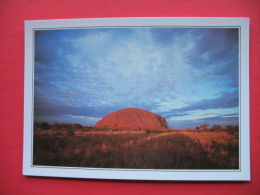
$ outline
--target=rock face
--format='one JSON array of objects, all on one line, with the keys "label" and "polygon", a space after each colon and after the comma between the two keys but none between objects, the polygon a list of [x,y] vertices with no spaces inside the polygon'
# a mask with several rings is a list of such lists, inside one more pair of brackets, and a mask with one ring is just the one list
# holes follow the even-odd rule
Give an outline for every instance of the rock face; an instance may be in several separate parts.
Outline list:
[{"label": "rock face", "polygon": [[169,128],[167,121],[161,116],[157,114],[145,110],[134,108],[124,108],[126,109],[119,110],[111,113],[106,116],[95,124],[95,127],[103,127],[115,129],[121,128],[136,129],[164,129]]}]

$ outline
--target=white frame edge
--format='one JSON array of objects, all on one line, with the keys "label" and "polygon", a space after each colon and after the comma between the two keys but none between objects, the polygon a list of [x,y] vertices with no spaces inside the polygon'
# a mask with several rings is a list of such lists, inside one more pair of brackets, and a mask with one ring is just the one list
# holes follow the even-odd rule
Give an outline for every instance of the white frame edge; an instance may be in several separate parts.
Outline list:
[{"label": "white frame edge", "polygon": [[[216,181],[250,181],[250,166],[249,117],[249,18],[102,18],[98,19],[94,18],[92,19],[78,19],[25,21],[25,63],[24,96],[24,128],[23,163],[23,175],[32,176],[63,177],[101,179],[115,179],[138,180],[177,180]],[[240,127],[243,131],[240,130],[240,145],[244,146],[240,150],[240,170],[220,170],[216,171],[212,170],[189,170],[185,171],[177,170],[153,170],[119,169],[105,169],[83,168],[56,167],[40,166],[32,166],[32,145],[33,139],[32,130],[33,118],[32,114],[33,108],[33,61],[34,57],[33,50],[34,38],[33,29],[40,29],[65,28],[83,28],[88,26],[95,27],[107,27],[118,26],[122,27],[133,26],[177,26],[181,27],[190,26],[204,26],[208,27],[215,26],[235,26],[241,29],[240,33],[241,37],[240,48],[240,62],[241,65],[240,70],[240,84]]]}]

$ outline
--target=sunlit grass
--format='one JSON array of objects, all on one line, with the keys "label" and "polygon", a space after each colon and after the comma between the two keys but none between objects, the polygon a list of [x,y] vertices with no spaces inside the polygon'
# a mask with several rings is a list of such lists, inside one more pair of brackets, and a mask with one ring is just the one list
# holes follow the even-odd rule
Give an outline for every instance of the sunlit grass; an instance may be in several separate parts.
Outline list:
[{"label": "sunlit grass", "polygon": [[147,169],[239,169],[238,146],[238,136],[225,131],[215,132],[192,130],[181,131],[179,130],[157,131],[114,131],[98,129],[99,130],[87,131],[78,130],[70,134],[65,131],[60,130],[56,131],[37,131],[34,135],[34,165],[62,166],[77,167],[114,168]]}]

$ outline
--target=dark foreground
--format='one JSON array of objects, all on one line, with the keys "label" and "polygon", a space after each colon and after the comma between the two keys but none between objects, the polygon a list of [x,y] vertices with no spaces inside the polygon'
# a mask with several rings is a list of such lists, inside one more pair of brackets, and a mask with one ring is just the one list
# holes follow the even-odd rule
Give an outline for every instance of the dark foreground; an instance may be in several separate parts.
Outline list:
[{"label": "dark foreground", "polygon": [[55,166],[78,167],[107,168],[151,169],[239,169],[238,144],[238,134],[231,134],[227,131],[215,132],[203,132],[195,131],[155,132],[146,131],[140,132],[128,132],[124,131],[118,132],[103,131],[91,132],[83,132],[77,131],[72,133],[64,132],[55,133],[51,131],[47,131],[35,132],[34,137],[33,160],[33,165]]}]

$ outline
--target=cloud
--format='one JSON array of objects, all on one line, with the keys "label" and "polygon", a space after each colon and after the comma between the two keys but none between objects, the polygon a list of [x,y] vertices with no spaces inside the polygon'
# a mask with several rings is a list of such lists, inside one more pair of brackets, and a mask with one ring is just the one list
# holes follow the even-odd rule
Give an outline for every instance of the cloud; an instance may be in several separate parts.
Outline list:
[{"label": "cloud", "polygon": [[82,123],[80,124],[87,125],[91,126],[91,125],[96,123],[97,122],[103,118],[91,117],[82,116],[72,115],[60,115],[60,117],[70,119],[68,120],[76,121],[74,120],[78,121],[82,121]]},{"label": "cloud", "polygon": [[157,111],[163,115],[168,116],[166,117],[173,116],[183,116],[187,115],[187,112],[193,111],[200,110],[208,112],[211,109],[222,109],[235,108],[239,106],[238,95],[238,91],[234,90],[236,91],[227,92],[225,91],[220,93],[220,96],[217,97],[212,99],[204,99],[196,101],[192,101],[182,102],[182,104],[175,108],[168,104],[165,104],[169,106],[167,106],[166,110],[162,110],[166,107],[164,106],[166,105],[158,106],[156,111]]},{"label": "cloud", "polygon": [[128,107],[137,107],[158,113],[170,120],[173,116],[185,121],[185,117],[189,117],[192,113],[198,117],[202,117],[197,111],[201,110],[205,112],[220,109],[230,109],[238,107],[238,29],[202,28],[101,28],[95,29],[40,30],[36,31],[35,54],[35,95],[35,117],[52,117],[58,120],[86,120],[91,121],[89,117],[100,118],[113,111]]},{"label": "cloud", "polygon": [[100,120],[102,118],[88,117],[72,115],[58,115],[54,117],[50,116],[35,116],[35,121],[41,122],[43,121],[47,121],[51,124],[58,122],[59,123],[75,123],[79,123],[86,126],[93,126],[96,122]]},{"label": "cloud", "polygon": [[[220,125],[224,127],[227,125],[232,125],[236,126],[239,125],[239,118],[238,114],[222,115],[223,113],[222,114],[223,109],[218,109],[216,113],[216,110],[212,110],[210,111],[215,111],[211,114],[202,114],[193,113],[189,113],[184,117],[180,116],[172,117],[168,119],[167,120],[168,124],[173,128],[178,129],[195,128],[195,127],[205,123],[209,124],[211,126],[216,125]],[[232,109],[231,111],[232,113],[236,110]],[[230,112],[229,110],[225,111],[224,109],[224,113],[226,112]]]},{"label": "cloud", "polygon": [[229,92],[223,91],[219,97],[212,99],[206,99],[198,101],[193,102],[189,104],[189,106],[181,108],[180,110],[204,110],[218,108],[230,108],[237,107],[238,105],[238,91],[233,91]]}]

